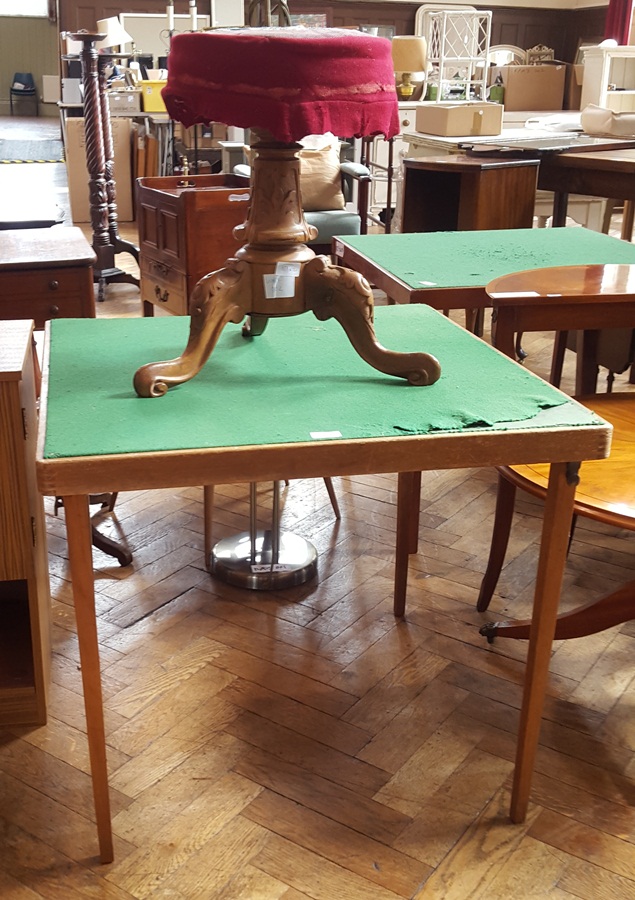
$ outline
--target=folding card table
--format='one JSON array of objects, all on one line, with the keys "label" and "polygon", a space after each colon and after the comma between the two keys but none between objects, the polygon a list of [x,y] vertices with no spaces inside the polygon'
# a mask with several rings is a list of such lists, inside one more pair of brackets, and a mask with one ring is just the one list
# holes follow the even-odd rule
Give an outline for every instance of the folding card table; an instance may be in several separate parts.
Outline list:
[{"label": "folding card table", "polygon": [[475,309],[492,306],[484,288],[492,279],[524,270],[561,266],[600,264],[635,264],[635,246],[619,239],[580,227],[549,229],[538,228],[348,236],[333,239],[333,248],[338,263],[352,268],[398,303],[426,303],[437,309]]},{"label": "folding card table", "polygon": [[216,349],[197,377],[154,399],[137,397],[131,381],[137,368],[149,360],[173,356],[183,345],[189,326],[187,317],[55,321],[49,326],[36,466],[40,492],[64,498],[100,853],[106,863],[113,855],[88,503],[89,493],[389,472],[399,472],[396,613],[403,611],[408,553],[416,552],[418,521],[409,501],[421,470],[542,462],[552,463],[539,565],[511,811],[513,821],[524,819],[540,725],[575,487],[575,462],[608,455],[611,429],[603,420],[429,307],[419,305],[377,309],[375,327],[379,341],[407,352],[430,346],[441,362],[442,376],[431,386],[417,386],[372,370],[354,351],[339,323],[302,316],[274,320],[264,335],[245,339],[237,325],[226,326]]}]

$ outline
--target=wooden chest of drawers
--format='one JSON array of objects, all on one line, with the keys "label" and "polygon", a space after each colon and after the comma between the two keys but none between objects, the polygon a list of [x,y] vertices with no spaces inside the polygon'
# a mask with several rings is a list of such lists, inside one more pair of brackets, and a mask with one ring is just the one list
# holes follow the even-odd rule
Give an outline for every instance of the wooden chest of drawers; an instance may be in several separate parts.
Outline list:
[{"label": "wooden chest of drawers", "polygon": [[42,329],[47,320],[59,317],[95,317],[93,275],[94,251],[79,228],[57,226],[52,228],[19,229],[0,231],[0,319],[34,319],[36,328]]},{"label": "wooden chest of drawers", "polygon": [[226,259],[234,254],[241,244],[233,237],[233,229],[246,220],[250,193],[249,180],[245,177],[220,174],[188,177],[174,176],[138,179],[137,212],[139,228],[141,288],[144,315],[153,315],[155,305],[179,316],[188,313],[188,298],[193,288],[201,277],[223,266]]}]

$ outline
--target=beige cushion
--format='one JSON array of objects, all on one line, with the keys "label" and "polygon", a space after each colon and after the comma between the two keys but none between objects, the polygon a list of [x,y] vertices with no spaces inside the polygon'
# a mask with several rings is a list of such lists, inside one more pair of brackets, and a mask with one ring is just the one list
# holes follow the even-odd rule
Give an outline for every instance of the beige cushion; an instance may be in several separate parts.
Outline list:
[{"label": "beige cushion", "polygon": [[618,137],[635,136],[635,112],[615,112],[606,108],[599,107],[593,104],[589,104],[582,110],[580,118],[582,128],[588,134],[592,135],[597,134]]},{"label": "beige cushion", "polygon": [[[300,161],[300,187],[302,195],[302,208],[307,211],[345,210],[346,204],[341,185],[339,141],[331,135],[332,140],[323,146],[313,147],[303,147],[298,154]],[[253,159],[253,149],[245,145],[244,150],[246,159],[251,166]],[[328,138],[330,136],[310,136],[307,140]]]},{"label": "beige cushion", "polygon": [[300,164],[300,182],[302,197],[302,208],[307,211],[319,211],[345,208],[345,200],[341,189],[340,160],[338,142],[332,144],[319,149],[303,149],[299,152]]}]

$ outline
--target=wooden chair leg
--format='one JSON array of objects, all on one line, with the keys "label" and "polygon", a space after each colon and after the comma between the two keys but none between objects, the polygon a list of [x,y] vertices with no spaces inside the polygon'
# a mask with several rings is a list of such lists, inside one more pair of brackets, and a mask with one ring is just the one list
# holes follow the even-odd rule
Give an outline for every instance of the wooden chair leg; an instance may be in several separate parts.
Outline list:
[{"label": "wooden chair leg", "polygon": [[335,517],[338,520],[342,519],[338,501],[331,477],[324,477],[324,483],[329,496]]},{"label": "wooden chair leg", "polygon": [[[599,599],[590,602],[558,616],[554,638],[556,641],[582,637],[597,633],[635,618],[635,581],[631,581],[616,591]],[[531,620],[524,620],[513,623],[501,622],[485,626],[488,632],[482,631],[491,643],[495,637],[528,640],[530,635]]]},{"label": "wooden chair leg", "polygon": [[513,517],[516,486],[507,480],[503,474],[499,473],[494,525],[490,553],[484,577],[482,581],[476,608],[480,612],[487,610],[497,584],[504,561],[509,539]]},{"label": "wooden chair leg", "polygon": [[93,546],[110,556],[116,559],[122,567],[124,567],[131,564],[133,557],[131,552],[123,545],[100,533],[95,526],[92,526],[91,532]]}]

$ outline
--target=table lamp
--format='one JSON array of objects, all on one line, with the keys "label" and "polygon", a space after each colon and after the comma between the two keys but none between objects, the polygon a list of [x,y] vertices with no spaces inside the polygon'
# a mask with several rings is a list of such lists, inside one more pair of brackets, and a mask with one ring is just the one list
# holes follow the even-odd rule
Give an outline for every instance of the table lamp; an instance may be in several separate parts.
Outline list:
[{"label": "table lamp", "polygon": [[318,319],[337,318],[356,351],[370,366],[418,385],[433,384],[440,376],[439,362],[428,353],[399,353],[380,346],[373,328],[373,294],[366,280],[356,272],[332,265],[328,257],[317,257],[305,242],[314,239],[317,231],[304,220],[300,193],[298,140],[307,135],[329,132],[348,137],[383,133],[389,139],[400,130],[389,41],[355,31],[325,28],[269,27],[225,29],[175,35],[171,45],[168,79],[162,93],[170,117],[187,126],[215,121],[250,129],[253,136],[252,194],[246,223],[234,229],[234,237],[245,244],[218,270],[200,280],[190,296],[190,332],[187,346],[179,358],[143,365],[134,375],[134,386],[140,397],[156,397],[197,375],[213,350],[226,323],[249,319],[243,333],[252,337],[263,332],[269,319],[312,311]]},{"label": "table lamp", "polygon": [[410,99],[415,89],[412,79],[412,72],[426,72],[427,60],[427,44],[425,38],[421,36],[399,35],[392,38],[391,47],[394,71],[402,77],[396,88],[399,99],[405,101]]},{"label": "table lamp", "polygon": [[97,32],[105,34],[103,39],[96,41],[95,45],[97,50],[101,50],[115,48],[121,49],[125,44],[133,42],[132,36],[125,30],[118,17],[116,16],[97,21]]}]

